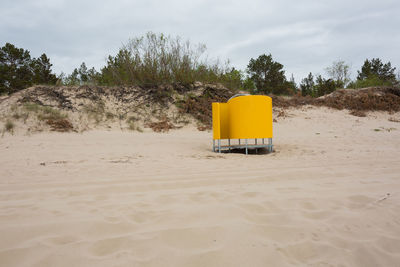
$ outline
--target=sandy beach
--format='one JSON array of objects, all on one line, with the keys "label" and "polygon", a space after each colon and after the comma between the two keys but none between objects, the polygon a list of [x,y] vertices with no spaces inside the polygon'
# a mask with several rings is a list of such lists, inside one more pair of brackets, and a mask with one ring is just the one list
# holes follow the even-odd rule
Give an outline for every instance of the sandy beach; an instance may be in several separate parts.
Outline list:
[{"label": "sandy beach", "polygon": [[367,117],[354,117],[345,110],[339,111],[326,108],[305,107],[287,111],[287,117],[274,124],[274,137],[275,153],[260,155],[213,153],[211,133],[190,128],[175,130],[165,133],[93,130],[81,133],[65,133],[5,134],[0,141],[0,266],[400,266],[400,123],[388,119],[400,120],[400,114],[369,113]]}]

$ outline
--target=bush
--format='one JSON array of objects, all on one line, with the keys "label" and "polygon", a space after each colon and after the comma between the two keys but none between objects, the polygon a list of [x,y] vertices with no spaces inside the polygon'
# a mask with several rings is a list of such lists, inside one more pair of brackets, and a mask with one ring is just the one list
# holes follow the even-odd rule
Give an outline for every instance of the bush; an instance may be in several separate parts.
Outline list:
[{"label": "bush", "polygon": [[300,86],[302,96],[306,96],[319,97],[334,92],[337,88],[341,87],[343,83],[340,80],[336,81],[332,79],[326,79],[319,75],[316,77],[315,82],[312,73],[309,73],[309,75],[301,81]]},{"label": "bush", "polygon": [[217,61],[211,65],[205,60],[201,60],[202,56],[206,50],[205,44],[199,44],[194,46],[188,41],[184,42],[178,37],[166,36],[162,34],[158,35],[150,32],[143,37],[131,39],[128,43],[121,48],[116,56],[109,56],[106,66],[101,69],[101,73],[98,78],[99,83],[105,85],[135,85],[149,87],[165,84],[177,83],[184,85],[192,84],[196,81],[229,83],[232,81],[237,81],[237,73],[227,72],[228,67],[224,67]]},{"label": "bush", "polygon": [[374,76],[371,76],[362,80],[356,80],[350,83],[347,87],[347,88],[351,88],[355,89],[362,88],[378,86],[391,86],[392,84],[392,82],[390,81],[386,81],[381,79],[377,76],[373,75]]}]

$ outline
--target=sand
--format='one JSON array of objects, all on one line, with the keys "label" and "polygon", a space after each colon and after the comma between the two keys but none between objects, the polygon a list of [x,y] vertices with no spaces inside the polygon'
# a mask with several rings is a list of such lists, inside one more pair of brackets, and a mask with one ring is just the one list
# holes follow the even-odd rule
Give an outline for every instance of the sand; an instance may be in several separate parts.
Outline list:
[{"label": "sand", "polygon": [[306,108],[301,110],[291,110],[288,117],[274,124],[275,153],[264,155],[220,154],[211,152],[211,133],[188,128],[164,133],[117,131],[92,131],[81,133],[41,133],[30,135],[6,135],[0,139],[0,266],[400,266],[400,123],[388,121],[391,116],[399,119],[400,114],[371,113],[365,118],[350,116],[347,111],[336,111],[324,108]]}]

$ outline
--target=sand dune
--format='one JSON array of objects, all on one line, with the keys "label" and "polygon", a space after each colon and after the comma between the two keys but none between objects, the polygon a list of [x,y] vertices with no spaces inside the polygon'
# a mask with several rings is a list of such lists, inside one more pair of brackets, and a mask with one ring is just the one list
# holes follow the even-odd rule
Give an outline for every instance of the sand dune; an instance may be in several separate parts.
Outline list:
[{"label": "sand dune", "polygon": [[400,123],[388,121],[389,116],[399,118],[400,114],[371,113],[365,118],[350,116],[347,111],[335,111],[323,108],[305,108],[301,110],[290,110],[288,117],[274,124],[275,153],[263,155],[221,154],[211,152],[211,134],[193,129],[182,129],[163,134],[113,131],[93,131],[82,133],[42,133],[29,136],[5,135],[0,142],[0,266],[399,266],[400,260]]}]

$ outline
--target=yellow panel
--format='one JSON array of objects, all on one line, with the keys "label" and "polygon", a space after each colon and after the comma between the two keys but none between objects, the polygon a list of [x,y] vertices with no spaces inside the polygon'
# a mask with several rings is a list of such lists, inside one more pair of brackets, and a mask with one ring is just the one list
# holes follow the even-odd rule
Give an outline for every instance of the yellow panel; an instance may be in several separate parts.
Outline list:
[{"label": "yellow panel", "polygon": [[226,103],[220,103],[219,108],[220,106],[220,138],[223,139],[228,139],[230,138],[229,121],[229,105]]},{"label": "yellow panel", "polygon": [[228,101],[228,109],[229,114],[228,118],[229,122],[229,138],[232,139],[259,138],[272,138],[272,99],[267,96],[250,95],[248,96],[242,96],[236,97]]},{"label": "yellow panel", "polygon": [[213,135],[213,139],[221,139],[220,130],[220,104],[222,103],[212,103],[212,119]]},{"label": "yellow panel", "polygon": [[213,139],[228,139],[229,137],[229,121],[228,104],[226,103],[212,103],[212,115],[213,135]]}]

